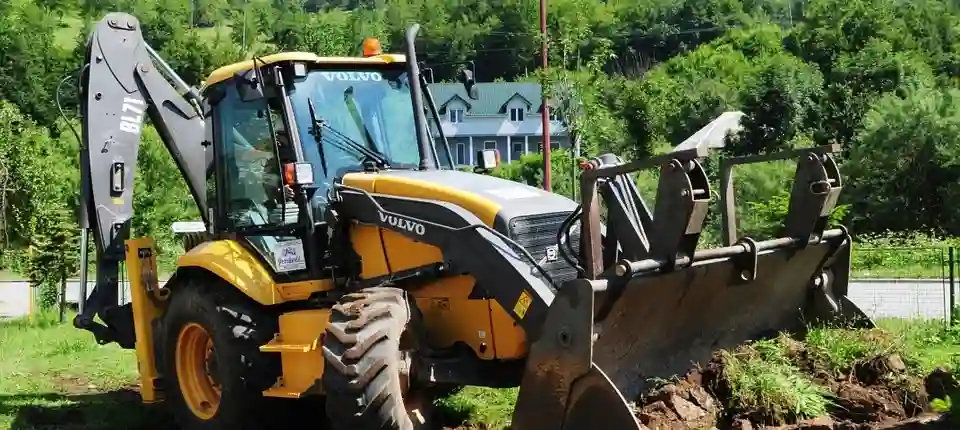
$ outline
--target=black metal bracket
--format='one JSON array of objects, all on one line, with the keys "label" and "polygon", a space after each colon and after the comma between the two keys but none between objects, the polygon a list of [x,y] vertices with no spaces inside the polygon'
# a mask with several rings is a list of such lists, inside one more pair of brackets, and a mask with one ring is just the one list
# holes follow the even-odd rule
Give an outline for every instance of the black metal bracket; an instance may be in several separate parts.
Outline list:
[{"label": "black metal bracket", "polygon": [[824,230],[829,216],[835,207],[842,187],[838,166],[830,154],[810,152],[798,162],[783,235],[790,237],[797,238],[802,246],[806,246],[809,241],[818,241]]},{"label": "black metal bracket", "polygon": [[[617,243],[622,250],[622,258],[635,259],[641,259],[649,257],[650,245],[647,233],[653,228],[653,216],[648,206],[639,193],[633,175],[628,172],[611,177],[599,179],[597,183],[599,192],[602,197],[607,209],[607,219],[608,227],[615,233],[606,235],[607,243],[604,244],[604,267],[611,265],[612,261],[605,261],[609,255],[616,255]],[[621,165],[623,160],[612,154],[604,154],[594,159],[601,167]]]},{"label": "black metal bracket", "polygon": [[[637,261],[652,258],[668,262],[663,269],[671,271],[676,260],[691,256],[695,251],[709,206],[711,190],[707,174],[698,160],[708,154],[708,148],[698,147],[673,152],[650,158],[626,163],[612,154],[606,154],[589,161],[587,170],[581,175],[582,195],[586,197],[597,191],[606,205],[609,223],[605,248],[612,248],[614,243],[618,243],[623,251],[619,257]],[[631,173],[639,170],[660,167],[660,176],[653,214],[637,189]],[[592,236],[595,199],[585,199],[581,221],[588,240],[581,239],[584,247],[589,247]],[[599,265],[593,264],[595,270],[589,277],[597,277]],[[587,262],[594,252],[584,249]]]},{"label": "black metal bracket", "polygon": [[744,237],[739,240],[736,245],[740,245],[746,247],[748,252],[734,256],[732,258],[736,272],[733,274],[730,285],[739,285],[751,282],[755,280],[757,276],[758,264],[758,256],[759,250],[756,241],[748,237]]},{"label": "black metal bracket", "polygon": [[700,163],[694,159],[687,160],[673,159],[661,167],[657,196],[650,239],[650,251],[651,257],[669,262],[664,268],[670,271],[678,258],[691,257],[695,251],[709,206],[710,198],[710,187],[707,175]]},{"label": "black metal bracket", "polygon": [[[405,284],[412,281],[434,281],[450,274],[443,263],[432,263],[427,265],[412,268],[381,276],[364,279],[360,279],[352,283],[348,287],[348,291],[357,291],[366,288],[389,284],[396,284],[397,287],[405,288]],[[416,284],[421,286],[421,283]]]},{"label": "black metal bracket", "polygon": [[[646,204],[635,204],[635,200],[639,199],[639,194],[635,192],[630,173],[647,168],[668,166],[675,161],[679,162],[685,173],[695,169],[688,163],[708,155],[709,149],[705,146],[699,146],[687,149],[683,149],[649,158],[623,163],[616,157],[610,154],[595,158],[582,165],[584,170],[580,176],[581,216],[581,260],[584,266],[585,278],[596,279],[604,270],[603,262],[605,258],[602,251],[600,221],[600,188],[611,183],[610,177],[618,184],[627,183],[627,196],[621,186],[618,198],[606,200],[608,212],[614,214],[615,225],[611,225],[607,232],[607,236],[615,236],[616,241],[626,248],[632,243],[636,245],[633,253],[649,254],[649,250],[643,250],[651,242],[646,232],[657,227],[652,221],[649,227],[642,225],[644,217],[649,218],[649,213],[641,213],[637,207],[642,206],[646,209]],[[683,231],[688,232],[696,231],[696,238],[699,234],[699,225],[691,225],[691,218],[687,218]],[[673,191],[675,178],[666,180],[669,185],[665,185],[662,177],[658,193],[665,189]],[[680,249],[679,244],[667,248],[659,254],[671,253],[670,249]],[[654,249],[659,249],[668,239],[663,239]],[[661,202],[658,194],[658,206],[671,204]],[[656,209],[656,213],[661,213],[665,209]],[[699,169],[699,164],[695,163],[691,165]],[[608,239],[607,246],[614,241]],[[706,196],[710,197],[708,187]],[[668,200],[676,197],[669,195]],[[627,204],[634,207],[628,209]],[[611,257],[612,251],[606,257]],[[695,182],[699,184],[699,178]]]}]

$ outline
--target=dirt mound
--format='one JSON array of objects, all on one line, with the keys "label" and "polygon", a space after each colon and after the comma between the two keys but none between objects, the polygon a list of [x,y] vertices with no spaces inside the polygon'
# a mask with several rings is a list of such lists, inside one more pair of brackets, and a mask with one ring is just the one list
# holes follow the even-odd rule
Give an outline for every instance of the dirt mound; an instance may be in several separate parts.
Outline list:
[{"label": "dirt mound", "polygon": [[937,397],[958,385],[948,372],[937,370],[924,379],[911,373],[898,353],[888,353],[854,361],[850,366],[837,368],[810,354],[803,343],[780,338],[775,348],[750,345],[733,352],[720,351],[704,366],[697,368],[642,395],[637,401],[636,415],[643,424],[652,429],[806,429],[831,430],[949,428],[943,419],[929,410],[930,394]]}]

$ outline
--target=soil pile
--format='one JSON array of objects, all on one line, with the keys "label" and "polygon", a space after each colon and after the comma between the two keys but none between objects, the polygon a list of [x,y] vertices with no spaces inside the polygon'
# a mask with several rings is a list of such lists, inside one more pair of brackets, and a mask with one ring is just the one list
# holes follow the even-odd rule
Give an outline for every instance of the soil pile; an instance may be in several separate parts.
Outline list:
[{"label": "soil pile", "polygon": [[764,429],[870,430],[877,429],[949,429],[946,419],[930,411],[930,399],[941,397],[958,386],[949,372],[939,369],[925,378],[910,370],[898,352],[887,352],[853,360],[848,366],[838,365],[805,344],[785,337],[776,340],[746,345],[733,352],[723,351],[716,353],[710,362],[646,393],[637,401],[636,414],[639,420],[650,429],[732,429],[741,430]]}]

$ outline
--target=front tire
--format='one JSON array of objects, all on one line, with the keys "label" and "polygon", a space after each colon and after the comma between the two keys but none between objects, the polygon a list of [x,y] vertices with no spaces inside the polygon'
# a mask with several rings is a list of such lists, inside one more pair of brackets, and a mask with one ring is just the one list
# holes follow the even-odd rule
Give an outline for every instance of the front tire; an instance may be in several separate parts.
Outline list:
[{"label": "front tire", "polygon": [[404,379],[408,377],[409,363],[404,360],[400,345],[401,337],[411,320],[411,310],[403,290],[390,287],[373,287],[345,295],[333,306],[323,345],[325,365],[322,381],[326,396],[326,412],[333,430],[410,430],[416,428],[404,402]]},{"label": "front tire", "polygon": [[278,330],[276,317],[220,280],[206,278],[192,279],[174,290],[164,320],[160,365],[165,382],[166,402],[180,428],[187,430],[203,430],[261,429],[269,427],[262,417],[265,400],[261,392],[273,385],[280,373],[279,358],[259,351],[259,347],[269,341]]}]

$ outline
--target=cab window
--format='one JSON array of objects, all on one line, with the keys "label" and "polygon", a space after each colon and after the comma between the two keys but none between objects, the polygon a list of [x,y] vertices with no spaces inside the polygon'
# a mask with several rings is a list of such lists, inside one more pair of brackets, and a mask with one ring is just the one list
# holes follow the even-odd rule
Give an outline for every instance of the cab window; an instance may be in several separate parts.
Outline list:
[{"label": "cab window", "polygon": [[[420,158],[417,142],[411,95],[406,74],[402,67],[390,68],[367,68],[355,67],[314,69],[293,81],[290,97],[306,158],[314,165],[315,183],[322,188],[316,195],[325,196],[332,180],[342,176],[345,171],[359,169],[365,156],[349,147],[350,143],[370,149],[385,157],[393,169],[414,169],[418,167]],[[320,144],[314,131],[314,119],[325,124],[320,133]]]},{"label": "cab window", "polygon": [[[297,223],[298,211],[291,189],[282,184],[281,163],[291,161],[293,156],[279,106],[275,100],[261,99],[245,102],[241,100],[235,86],[227,84],[225,88],[225,95],[216,107],[217,116],[215,120],[220,148],[218,157],[224,180],[219,192],[223,193],[226,228],[232,231],[240,231],[253,228],[290,226]],[[300,270],[299,266],[283,266],[283,254],[297,238],[259,233],[247,235],[246,239],[261,253],[266,261],[278,272]],[[271,122],[275,131],[271,136]]]}]

